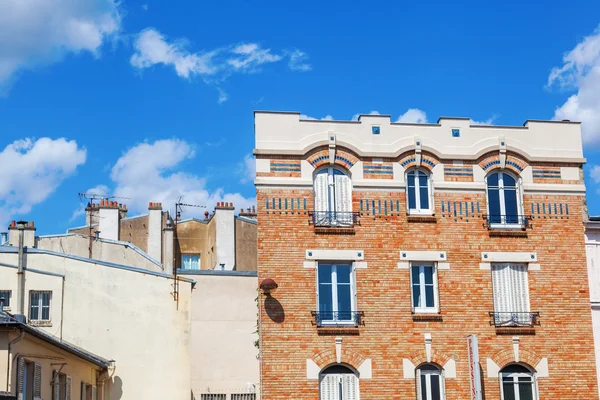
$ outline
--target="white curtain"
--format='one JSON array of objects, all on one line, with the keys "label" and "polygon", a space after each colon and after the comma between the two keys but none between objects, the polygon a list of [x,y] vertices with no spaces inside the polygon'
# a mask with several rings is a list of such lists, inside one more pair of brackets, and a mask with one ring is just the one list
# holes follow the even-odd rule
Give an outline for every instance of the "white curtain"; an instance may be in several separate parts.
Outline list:
[{"label": "white curtain", "polygon": [[315,177],[314,184],[314,207],[315,211],[320,212],[329,211],[328,198],[328,169],[324,169],[317,173]]},{"label": "white curtain", "polygon": [[[492,277],[494,304],[495,313],[500,313],[499,317],[501,321],[510,318],[510,313],[529,313],[529,307],[527,281],[527,266],[523,264],[494,264],[492,267]],[[529,322],[529,316],[526,314],[514,314],[518,316],[518,322]]]}]

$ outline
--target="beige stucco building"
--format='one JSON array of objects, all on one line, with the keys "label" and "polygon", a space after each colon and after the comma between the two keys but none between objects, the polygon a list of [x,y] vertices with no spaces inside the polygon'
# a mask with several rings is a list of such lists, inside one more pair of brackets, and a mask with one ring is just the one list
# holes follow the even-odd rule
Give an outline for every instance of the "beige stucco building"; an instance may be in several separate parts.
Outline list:
[{"label": "beige stucco building", "polygon": [[0,310],[0,399],[20,399],[24,400],[45,399],[59,399],[104,400],[104,382],[110,379],[110,375],[114,370],[112,362],[54,337],[37,328],[16,319],[11,315]]}]

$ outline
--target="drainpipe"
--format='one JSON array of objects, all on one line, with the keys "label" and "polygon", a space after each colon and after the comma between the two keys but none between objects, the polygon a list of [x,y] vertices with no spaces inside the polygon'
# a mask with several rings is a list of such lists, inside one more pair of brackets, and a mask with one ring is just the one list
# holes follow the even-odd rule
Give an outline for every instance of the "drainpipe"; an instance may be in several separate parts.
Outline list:
[{"label": "drainpipe", "polygon": [[[8,392],[13,389],[11,387],[10,389],[10,384],[11,380],[10,380],[12,368],[11,355],[11,348],[13,344],[15,344],[23,339],[25,335],[25,331],[21,330],[20,336],[19,336],[13,340],[14,341],[9,342],[7,352],[7,372],[6,387],[6,391]],[[13,362],[15,358],[18,354],[13,357]]]},{"label": "drainpipe", "polygon": [[20,221],[17,223],[18,235],[18,270],[17,274],[18,276],[17,299],[17,307],[16,314],[21,315],[25,315],[24,310],[25,285],[24,264],[24,230],[27,223],[24,221]]}]

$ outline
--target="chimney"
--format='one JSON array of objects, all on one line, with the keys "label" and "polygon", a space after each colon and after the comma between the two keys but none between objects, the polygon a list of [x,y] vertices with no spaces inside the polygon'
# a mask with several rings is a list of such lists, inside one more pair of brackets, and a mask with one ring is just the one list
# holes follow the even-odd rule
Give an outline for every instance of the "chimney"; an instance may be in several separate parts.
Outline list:
[{"label": "chimney", "polygon": [[33,222],[21,221],[15,222],[13,220],[8,228],[9,231],[8,236],[8,245],[18,247],[19,243],[19,225],[22,225],[23,231],[23,247],[31,248],[35,247],[35,233],[36,229]]},{"label": "chimney", "polygon": [[122,219],[126,218],[128,210],[126,204],[118,204],[119,208],[120,219]]},{"label": "chimney", "polygon": [[93,226],[98,225],[99,215],[99,204],[89,203],[85,209],[86,213],[86,226]]},{"label": "chimney", "polygon": [[174,225],[173,221],[168,213],[167,213],[164,231],[163,242],[163,249],[164,259],[163,257],[164,272],[168,274],[173,274],[174,256]]},{"label": "chimney", "polygon": [[148,233],[147,252],[149,256],[160,262],[162,257],[162,203],[156,203],[150,202],[148,208],[149,212],[148,223]]},{"label": "chimney", "polygon": [[209,213],[207,210],[204,214],[205,216],[205,220],[209,220]]},{"label": "chimney", "polygon": [[98,216],[98,226],[100,233],[100,238],[114,240],[119,240],[120,236],[120,211],[117,202],[107,200],[101,200],[97,214]]},{"label": "chimney", "polygon": [[216,266],[220,267],[217,269],[232,270],[235,268],[235,209],[233,203],[219,202],[215,208],[213,219],[215,219],[216,227]]},{"label": "chimney", "polygon": [[257,220],[257,216],[256,211],[254,206],[253,205],[251,209],[249,206],[245,212],[242,208],[239,214],[239,216],[243,217],[248,219]]}]

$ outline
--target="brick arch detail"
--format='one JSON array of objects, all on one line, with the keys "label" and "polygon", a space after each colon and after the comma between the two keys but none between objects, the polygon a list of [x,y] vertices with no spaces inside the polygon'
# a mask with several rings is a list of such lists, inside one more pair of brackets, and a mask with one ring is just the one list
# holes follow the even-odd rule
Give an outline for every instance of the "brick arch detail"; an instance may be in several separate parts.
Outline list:
[{"label": "brick arch detail", "polygon": [[[418,168],[423,168],[431,172],[436,165],[439,164],[439,160],[435,157],[429,154],[421,154],[421,166]],[[416,167],[416,157],[414,153],[412,153],[400,157],[398,161],[405,170]]]},{"label": "brick arch detail", "polygon": [[[431,354],[431,360],[430,362],[438,365],[442,368],[452,356],[438,350],[432,349]],[[427,363],[427,357],[425,351],[414,353],[408,358],[416,368],[417,367],[422,364]]]},{"label": "brick arch detail", "polygon": [[[351,153],[343,149],[336,147],[334,164],[342,167],[349,171],[358,161],[358,157]],[[311,154],[305,159],[316,169],[324,165],[329,164],[329,149],[322,149]]]},{"label": "brick arch detail", "polygon": [[[312,360],[322,369],[332,364],[337,364],[337,358],[335,349],[329,349],[331,350],[326,350],[313,355]],[[350,366],[356,369],[366,360],[366,357],[359,353],[346,349],[342,348],[341,362]]]},{"label": "brick arch detail", "polygon": [[[502,369],[509,364],[517,362],[514,357],[514,351],[511,347],[510,349],[504,349],[496,353],[491,359]],[[532,368],[534,368],[538,365],[542,358],[535,352],[530,350],[519,348],[519,363],[523,363],[528,365]]]},{"label": "brick arch detail", "polygon": [[[505,169],[509,170],[520,176],[522,172],[529,164],[526,160],[516,154],[508,153],[506,156]],[[498,151],[493,153],[488,153],[480,158],[476,163],[483,169],[486,174],[500,167],[500,156]]]}]

